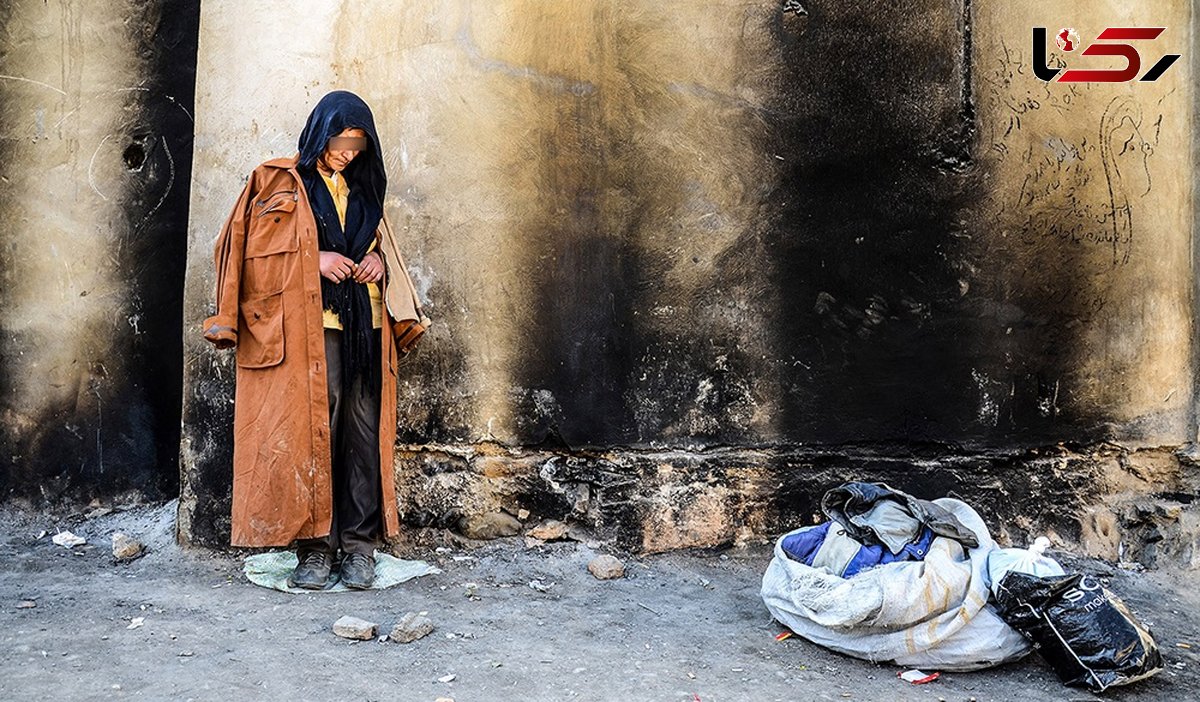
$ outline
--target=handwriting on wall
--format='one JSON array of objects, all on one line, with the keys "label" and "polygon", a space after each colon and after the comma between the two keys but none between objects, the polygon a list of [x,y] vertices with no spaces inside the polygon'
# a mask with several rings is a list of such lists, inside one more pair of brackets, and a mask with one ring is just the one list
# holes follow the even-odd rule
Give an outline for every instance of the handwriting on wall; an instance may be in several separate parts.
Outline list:
[{"label": "handwriting on wall", "polygon": [[[1104,101],[1100,94],[1088,94],[1097,88],[1087,83],[1051,84],[1036,80],[1023,52],[1001,42],[1001,52],[987,67],[982,76],[984,99],[994,117],[988,139],[988,153],[1001,163],[1017,157],[1023,174],[1014,196],[1000,203],[998,216],[1019,234],[1021,242],[1039,249],[1048,243],[1084,247],[1105,247],[1111,255],[1092,264],[1108,267],[1128,264],[1135,249],[1137,222],[1146,216],[1144,199],[1153,189],[1151,164],[1162,126],[1161,98],[1148,120],[1136,95],[1122,94]],[[1066,66],[1060,55],[1050,54],[1047,65],[1054,67]]]}]

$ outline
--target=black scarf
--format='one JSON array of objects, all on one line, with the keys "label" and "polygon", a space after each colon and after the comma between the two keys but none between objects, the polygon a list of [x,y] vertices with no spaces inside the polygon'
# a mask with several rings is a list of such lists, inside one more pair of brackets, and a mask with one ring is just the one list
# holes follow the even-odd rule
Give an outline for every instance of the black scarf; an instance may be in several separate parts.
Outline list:
[{"label": "black scarf", "polygon": [[[345,91],[334,91],[322,98],[310,114],[299,140],[300,156],[298,166],[317,225],[320,250],[337,252],[360,264],[375,238],[375,233],[381,220],[387,180],[371,109],[355,94]],[[342,347],[343,379],[348,388],[359,375],[375,384],[380,382],[380,344],[374,340],[371,305],[367,286],[349,278],[339,284],[321,277],[323,307],[337,314],[343,328]],[[356,156],[339,176],[345,178],[349,193],[344,228],[340,222],[332,196],[316,167],[317,160],[325,150],[328,140],[349,128],[357,128],[367,132],[368,147]]]}]

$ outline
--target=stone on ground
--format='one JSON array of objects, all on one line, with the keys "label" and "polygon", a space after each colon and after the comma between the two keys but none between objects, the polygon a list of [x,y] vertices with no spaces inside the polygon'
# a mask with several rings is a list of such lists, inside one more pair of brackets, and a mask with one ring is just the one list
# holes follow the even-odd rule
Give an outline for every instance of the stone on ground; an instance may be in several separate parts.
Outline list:
[{"label": "stone on ground", "polygon": [[144,547],[141,542],[128,536],[121,532],[116,532],[112,534],[112,553],[115,558],[119,560],[131,560],[136,558],[142,554]]},{"label": "stone on ground", "polygon": [[521,532],[522,525],[517,519],[504,512],[494,512],[481,515],[465,516],[458,521],[458,528],[461,534],[471,539],[480,540],[488,540],[516,535]]},{"label": "stone on ground", "polygon": [[566,537],[568,528],[566,524],[557,520],[547,520],[527,532],[527,536],[544,541],[552,541],[562,539]]},{"label": "stone on ground", "polygon": [[375,637],[377,629],[377,624],[355,617],[347,616],[343,616],[336,621],[333,626],[333,633],[338,636],[343,638],[355,640],[369,640]]},{"label": "stone on ground", "polygon": [[615,557],[606,554],[595,557],[588,565],[588,570],[596,578],[601,580],[616,579],[624,577],[625,571],[623,563]]},{"label": "stone on ground", "polygon": [[413,612],[408,612],[403,617],[393,628],[388,637],[390,641],[401,643],[409,643],[424,637],[431,633],[435,629],[432,621],[424,615]]}]

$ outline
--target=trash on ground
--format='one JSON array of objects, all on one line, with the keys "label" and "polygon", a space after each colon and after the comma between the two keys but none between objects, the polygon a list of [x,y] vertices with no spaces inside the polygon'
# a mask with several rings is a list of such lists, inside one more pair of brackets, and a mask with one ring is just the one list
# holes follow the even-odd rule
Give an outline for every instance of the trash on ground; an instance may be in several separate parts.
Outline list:
[{"label": "trash on ground", "polygon": [[126,628],[131,630],[139,628],[143,626],[145,618],[143,617],[134,617]]},{"label": "trash on ground", "polygon": [[1101,692],[1110,687],[1124,685],[1155,675],[1163,669],[1162,657],[1149,631],[1133,615],[1124,603],[1092,576],[1084,574],[1043,577],[1010,571],[995,589],[997,602],[1004,620],[1037,644],[1039,653],[1067,686],[1085,687],[1094,692]]},{"label": "trash on ground", "polygon": [[16,604],[16,609],[29,609],[38,607],[36,601],[32,600],[21,600]]},{"label": "trash on ground", "polygon": [[546,583],[540,580],[533,580],[528,583],[529,588],[542,593],[549,592],[553,586],[553,583]]},{"label": "trash on ground", "polygon": [[926,673],[917,669],[911,669],[898,673],[898,678],[915,685],[926,684],[938,679],[940,676],[940,672]]},{"label": "trash on ground", "polygon": [[455,674],[449,674],[439,678],[438,681],[444,683],[448,683],[453,681],[457,678]]},{"label": "trash on ground", "polygon": [[52,538],[52,542],[58,545],[68,548],[85,544],[87,540],[78,536],[69,531],[65,530],[55,534]]},{"label": "trash on ground", "polygon": [[794,636],[794,633],[790,631],[785,631],[776,635],[775,638],[776,641],[781,641],[785,640]]},{"label": "trash on ground", "polygon": [[777,540],[772,559],[763,577],[761,597],[775,619],[799,636],[836,651],[872,661],[956,671],[987,668],[1020,658],[1031,650],[1028,641],[1006,624],[988,603],[990,595],[987,567],[988,556],[996,547],[982,518],[968,504],[955,499],[921,500],[879,483],[848,483],[826,493],[821,504],[831,522],[790,532]]},{"label": "trash on ground", "polygon": [[1065,572],[1059,563],[1044,555],[1050,544],[1048,537],[1042,536],[1037,538],[1032,546],[1028,549],[1013,548],[993,550],[988,556],[988,573],[992,591],[996,593],[998,585],[1009,572],[1017,572],[1039,577],[1051,577],[1064,576]]}]

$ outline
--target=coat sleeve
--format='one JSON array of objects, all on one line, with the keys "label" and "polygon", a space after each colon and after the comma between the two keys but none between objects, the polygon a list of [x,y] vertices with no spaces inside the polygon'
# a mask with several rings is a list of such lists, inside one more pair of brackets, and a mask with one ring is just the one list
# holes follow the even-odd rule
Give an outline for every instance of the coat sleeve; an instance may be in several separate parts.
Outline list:
[{"label": "coat sleeve", "polygon": [[232,211],[224,224],[216,242],[214,254],[216,277],[216,313],[203,322],[203,336],[219,349],[228,349],[237,346],[240,280],[249,218],[249,212],[255,189],[255,178],[251,176]]},{"label": "coat sleeve", "polygon": [[385,215],[377,232],[385,266],[385,279],[384,298],[387,311],[393,320],[416,320],[426,327],[431,326],[431,320],[426,316],[418,293],[401,255],[394,230]]}]

